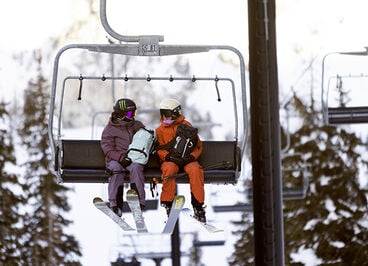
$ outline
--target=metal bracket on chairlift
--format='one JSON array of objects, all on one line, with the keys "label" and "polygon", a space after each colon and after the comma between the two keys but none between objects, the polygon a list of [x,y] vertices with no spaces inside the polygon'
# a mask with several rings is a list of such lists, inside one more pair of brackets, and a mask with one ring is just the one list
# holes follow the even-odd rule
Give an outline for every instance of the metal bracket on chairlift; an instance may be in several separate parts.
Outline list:
[{"label": "metal bracket on chairlift", "polygon": [[139,39],[139,55],[146,56],[154,56],[159,55],[159,36],[144,36]]},{"label": "metal bracket on chairlift", "polygon": [[[159,55],[159,42],[164,40],[164,37],[161,35],[148,35],[128,36],[119,34],[111,28],[107,20],[106,9],[106,0],[100,0],[100,19],[103,26],[107,33],[112,37],[120,41],[127,42],[138,42],[138,54],[142,56],[152,56]],[[135,49],[132,46],[131,49]]]}]

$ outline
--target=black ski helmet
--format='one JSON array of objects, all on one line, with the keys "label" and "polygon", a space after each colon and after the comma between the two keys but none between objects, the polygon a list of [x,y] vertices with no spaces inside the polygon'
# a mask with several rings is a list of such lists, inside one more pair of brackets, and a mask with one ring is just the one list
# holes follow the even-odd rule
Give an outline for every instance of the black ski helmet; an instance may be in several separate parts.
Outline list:
[{"label": "black ski helmet", "polygon": [[132,118],[132,114],[134,117],[136,109],[136,105],[134,101],[130,99],[126,98],[122,98],[117,100],[113,108],[114,112],[118,115],[122,117],[125,117]]}]

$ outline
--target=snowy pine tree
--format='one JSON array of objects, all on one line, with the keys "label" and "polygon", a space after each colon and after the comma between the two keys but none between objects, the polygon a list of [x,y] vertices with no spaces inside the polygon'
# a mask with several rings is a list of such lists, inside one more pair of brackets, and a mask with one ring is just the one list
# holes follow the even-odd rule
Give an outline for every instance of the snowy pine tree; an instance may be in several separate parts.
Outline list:
[{"label": "snowy pine tree", "polygon": [[368,247],[368,231],[367,220],[368,216],[367,195],[359,182],[360,171],[366,167],[367,163],[361,153],[363,146],[362,140],[355,134],[342,127],[328,126],[323,123],[320,113],[314,108],[313,101],[309,107],[299,98],[294,96],[294,105],[297,111],[302,117],[304,121],[299,129],[291,135],[292,148],[294,152],[304,154],[307,163],[310,167],[310,184],[306,199],[302,201],[285,202],[285,244],[286,262],[292,265],[295,260],[292,254],[305,249],[314,253],[319,265],[364,265],[368,260],[368,255],[366,251]]},{"label": "snowy pine tree", "polygon": [[[302,200],[284,201],[284,227],[285,261],[286,265],[303,265],[299,255],[312,257],[318,265],[365,265],[368,260],[368,228],[367,224],[368,216],[367,191],[362,188],[359,179],[360,170],[368,166],[359,149],[363,147],[362,140],[355,134],[342,127],[329,126],[325,125],[321,117],[321,111],[316,109],[313,98],[310,105],[295,95],[293,101],[294,112],[302,119],[301,126],[290,134],[290,142],[289,153],[302,154],[307,166],[303,174],[309,176],[309,187],[306,198]],[[236,223],[242,228],[235,233],[240,237],[235,245],[236,249],[230,261],[230,265],[254,265],[253,218],[251,213],[244,213],[241,221]],[[283,175],[283,185],[293,184],[296,178],[291,175]]]},{"label": "snowy pine tree", "polygon": [[[36,79],[29,82],[29,87],[25,90],[24,107],[24,125],[20,132],[28,157],[25,166],[25,178],[29,187],[26,196],[29,207],[27,212],[24,226],[25,232],[23,239],[22,257],[23,265],[80,265],[78,258],[81,254],[79,250],[79,246],[74,237],[65,233],[64,229],[72,222],[64,218],[64,214],[70,210],[66,197],[67,188],[57,183],[53,175],[50,170],[50,162],[52,159],[49,150],[47,128],[48,93],[49,87],[47,82],[43,75],[40,67],[39,67]],[[39,55],[37,59],[38,66],[41,66],[41,58]]]},{"label": "snowy pine tree", "polygon": [[24,197],[18,192],[23,190],[23,186],[19,183],[19,179],[14,173],[10,172],[9,166],[14,167],[16,162],[13,139],[11,129],[11,118],[6,108],[9,106],[2,102],[0,104],[0,177],[0,240],[1,244],[0,249],[0,265],[20,265],[20,252],[21,246],[20,239],[22,234],[21,225],[23,216],[19,211],[20,206],[25,203]]}]

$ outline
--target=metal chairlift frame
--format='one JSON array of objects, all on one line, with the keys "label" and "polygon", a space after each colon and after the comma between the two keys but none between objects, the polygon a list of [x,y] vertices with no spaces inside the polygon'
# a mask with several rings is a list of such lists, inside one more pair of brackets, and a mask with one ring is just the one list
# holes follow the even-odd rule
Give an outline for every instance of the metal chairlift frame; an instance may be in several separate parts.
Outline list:
[{"label": "metal chairlift frame", "polygon": [[308,190],[309,184],[309,177],[307,164],[305,160],[303,158],[303,154],[301,153],[295,153],[293,154],[284,154],[283,153],[282,158],[298,156],[300,157],[302,162],[301,167],[297,169],[287,168],[283,168],[282,171],[285,172],[289,171],[287,172],[303,171],[307,173],[308,174],[304,174],[302,182],[302,186],[298,187],[283,187],[283,196],[284,200],[296,200],[305,199]]},{"label": "metal chairlift frame", "polygon": [[[214,50],[225,50],[233,52],[238,57],[239,61],[242,109],[244,113],[243,117],[244,121],[243,126],[244,138],[242,142],[242,147],[240,147],[240,157],[242,158],[244,154],[248,136],[247,123],[248,119],[247,108],[246,85],[245,76],[245,64],[244,59],[239,50],[231,46],[225,45],[166,45],[158,43],[163,40],[163,36],[154,35],[132,36],[124,36],[119,34],[112,30],[107,21],[106,14],[106,0],[100,0],[100,16],[101,22],[105,30],[114,38],[120,41],[127,42],[139,42],[134,44],[129,43],[111,44],[72,44],[62,47],[55,56],[53,70],[53,77],[51,87],[50,105],[48,135],[49,135],[51,151],[53,156],[55,165],[56,175],[59,181],[61,181],[60,165],[59,158],[61,135],[61,119],[63,96],[64,92],[62,92],[57,136],[55,137],[53,123],[54,125],[54,112],[56,100],[57,84],[59,69],[59,62],[62,55],[67,51],[73,49],[88,50],[86,51],[113,54],[118,54],[130,56],[163,56],[187,54],[208,52]],[[70,77],[63,80],[63,91],[66,82]],[[198,80],[210,78],[204,78],[194,77]],[[234,87],[233,80],[226,79],[230,81]],[[234,105],[235,115],[237,111]],[[236,116],[236,123],[239,121]],[[124,79],[120,77],[114,79]],[[133,77],[128,78],[133,80]],[[239,130],[236,127],[236,132]],[[174,79],[180,79],[176,77]]]},{"label": "metal chairlift frame", "polygon": [[[303,162],[301,168],[297,169],[288,169],[282,168],[283,173],[284,172],[289,171],[305,171],[307,167],[306,161],[302,158],[303,154],[299,153],[288,154],[287,151],[290,147],[290,139],[289,120],[290,118],[288,108],[288,101],[283,107],[286,111],[286,130],[285,135],[286,133],[286,143],[285,147],[282,148],[282,159],[287,158],[285,157],[299,156]],[[283,187],[283,199],[286,200],[292,200],[305,199],[309,184],[309,179],[308,175],[304,175],[302,182],[302,186],[300,187]]]},{"label": "metal chairlift frame", "polygon": [[[283,187],[283,200],[301,200],[306,198],[307,193],[309,186],[309,179],[310,175],[307,174],[303,176],[302,185],[301,187],[293,187],[289,188],[287,187]],[[214,212],[252,212],[253,210],[252,194],[252,190],[247,190],[248,197],[249,201],[248,203],[238,203],[234,205],[216,205],[212,206]],[[300,169],[283,169],[283,171],[308,171],[306,162],[303,159],[303,163]],[[287,147],[283,149],[284,154],[283,158],[287,156],[294,156],[296,155],[302,157],[302,153],[297,153],[290,155],[286,155],[285,150],[290,146],[287,143]]]},{"label": "metal chairlift frame", "polygon": [[[168,81],[172,82],[177,81],[190,81],[194,82],[201,81],[213,81],[217,84],[217,82],[222,81],[229,82],[231,86],[233,102],[234,119],[235,123],[234,130],[234,139],[238,141],[239,135],[239,122],[237,111],[236,95],[235,86],[235,82],[231,78],[213,77],[194,77],[196,76],[188,77],[172,77],[174,76],[166,77],[156,77],[152,76],[142,77],[128,77],[127,75],[122,77],[98,76],[81,76],[69,76],[64,78],[62,87],[61,96],[59,103],[59,114],[62,114],[63,100],[64,98],[67,81],[72,80],[104,80],[102,81],[115,80],[125,81],[134,80],[149,81],[149,82],[157,80],[162,81]],[[99,112],[93,115],[92,122],[92,140],[93,138],[93,130],[94,126],[95,118],[98,114],[105,113],[111,113],[111,111],[107,111],[105,112]],[[58,128],[57,136],[61,136],[61,119],[61,115],[58,120]],[[143,113],[146,111],[141,109],[139,112]],[[216,84],[217,91],[219,89]],[[153,111],[158,111],[156,110],[150,110]]]},{"label": "metal chairlift frame", "polygon": [[[289,157],[298,156],[300,157],[303,162],[303,163],[300,169],[290,169],[282,168],[283,173],[284,172],[289,171],[306,171],[307,169],[307,165],[302,153],[298,153],[288,154],[287,151],[290,147],[291,142],[290,139],[290,123],[289,119],[290,119],[288,108],[288,103],[283,106],[286,110],[286,124],[287,122],[286,131],[286,144],[284,148],[282,150],[282,159]],[[304,175],[302,185],[303,186],[295,188],[283,187],[283,198],[286,200],[292,200],[303,199],[307,196],[306,195],[309,185],[309,175]]]},{"label": "metal chairlift frame", "polygon": [[365,47],[366,51],[350,52],[332,52],[325,55],[322,60],[322,69],[321,92],[321,97],[322,109],[324,120],[327,125],[334,124],[341,124],[364,123],[368,123],[368,106],[341,107],[331,107],[328,105],[329,89],[330,78],[327,84],[327,88],[325,88],[325,71],[326,59],[332,55],[362,56],[368,56],[368,47]]},{"label": "metal chairlift frame", "polygon": [[[302,181],[302,185],[297,187],[283,187],[283,199],[286,200],[301,200],[306,198],[307,190],[308,192],[309,182],[309,176],[308,174],[304,174]],[[301,159],[302,164],[300,168],[284,168],[283,167],[282,172],[288,172],[305,171],[308,173],[307,165],[304,159]],[[284,153],[283,158],[289,157],[300,156],[300,158],[302,158],[303,154],[299,153],[295,153],[289,155]],[[252,201],[253,197],[253,193],[251,189],[250,188],[247,192],[248,200]]]}]

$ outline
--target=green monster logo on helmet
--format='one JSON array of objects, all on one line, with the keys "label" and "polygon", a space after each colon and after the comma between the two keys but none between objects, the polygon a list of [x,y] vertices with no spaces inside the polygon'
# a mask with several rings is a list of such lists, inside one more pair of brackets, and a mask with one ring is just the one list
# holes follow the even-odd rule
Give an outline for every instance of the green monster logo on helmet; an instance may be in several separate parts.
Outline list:
[{"label": "green monster logo on helmet", "polygon": [[123,100],[120,100],[118,103],[121,111],[122,110],[126,110],[126,102],[123,98]]}]

